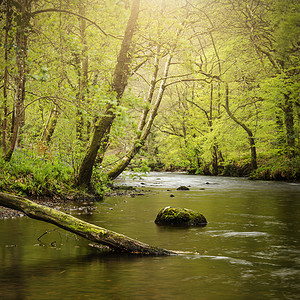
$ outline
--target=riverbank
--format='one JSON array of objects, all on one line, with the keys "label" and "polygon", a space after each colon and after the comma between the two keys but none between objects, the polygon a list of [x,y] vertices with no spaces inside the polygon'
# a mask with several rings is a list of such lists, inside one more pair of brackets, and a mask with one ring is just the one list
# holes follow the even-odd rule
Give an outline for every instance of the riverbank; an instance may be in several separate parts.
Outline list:
[{"label": "riverbank", "polygon": [[[55,195],[51,197],[41,195],[36,197],[24,196],[26,198],[38,204],[44,205],[48,207],[64,211],[65,212],[69,212],[73,209],[74,205],[78,205],[79,202],[84,206],[86,206],[86,210],[89,210],[89,207],[95,202],[103,200],[103,196],[96,195],[92,194],[84,193],[81,194],[79,192],[76,196],[62,197]],[[110,191],[104,195],[104,197],[108,197],[125,196],[132,197],[141,196],[149,192],[149,190],[141,189],[125,186],[115,186],[110,189]],[[0,219],[16,218],[25,216],[20,211],[16,211],[5,207],[0,206]]]},{"label": "riverbank", "polygon": [[282,181],[300,182],[300,157],[291,158],[284,156],[279,157],[259,158],[257,162],[258,166],[256,170],[252,170],[251,163],[247,160],[220,162],[217,168],[213,168],[211,164],[203,164],[202,166],[194,167],[188,167],[170,166],[166,167],[161,164],[155,165],[156,164],[151,165],[151,171],[166,172],[186,172],[193,175],[217,176],[236,177],[246,177],[253,180]]},{"label": "riverbank", "polygon": [[[83,190],[76,187],[76,171],[69,165],[56,161],[48,161],[38,156],[32,154],[25,156],[24,152],[15,153],[12,161],[9,163],[0,158],[0,191],[17,195],[23,196],[38,203],[55,208],[78,201],[99,201],[105,196],[112,196],[125,193],[134,195],[139,193],[139,191],[130,190],[116,190],[111,183],[105,179],[105,174],[99,174],[96,170],[91,183],[93,190]],[[245,161],[223,163],[218,169],[218,176],[235,177],[245,177],[255,180],[266,180],[283,181],[300,182],[300,158],[289,158],[284,156],[280,158],[273,158],[259,159],[258,170],[252,171],[249,162]],[[189,174],[212,176],[213,173],[209,165],[197,168],[181,168],[173,166],[166,169],[161,164],[156,166],[151,166],[157,171],[185,171]],[[19,217],[20,213],[0,208],[0,218]]]},{"label": "riverbank", "polygon": [[[59,209],[63,203],[64,204],[65,204],[64,200],[60,199],[51,199],[47,197],[43,198],[45,199],[35,199],[27,198],[39,204],[47,206],[55,209]],[[4,207],[0,206],[0,219],[4,219],[13,218],[23,217],[24,215],[22,212],[14,210]]]}]

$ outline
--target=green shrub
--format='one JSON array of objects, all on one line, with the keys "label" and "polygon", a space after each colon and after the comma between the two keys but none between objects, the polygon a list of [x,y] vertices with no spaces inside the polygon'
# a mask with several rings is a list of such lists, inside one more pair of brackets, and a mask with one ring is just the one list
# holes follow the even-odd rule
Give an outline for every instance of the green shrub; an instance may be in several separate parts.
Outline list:
[{"label": "green shrub", "polygon": [[259,167],[256,171],[252,173],[251,177],[252,179],[273,180],[286,180],[291,181],[300,180],[300,157],[293,158],[289,158],[284,156],[280,156],[282,157],[273,158],[260,163],[261,167]]},{"label": "green shrub", "polygon": [[55,194],[60,195],[65,191],[71,188],[75,181],[72,167],[65,163],[57,160],[53,157],[47,158],[29,150],[23,149],[16,149],[10,162],[6,162],[0,157],[0,168],[1,172],[0,177],[0,190],[10,192],[16,192],[23,195],[31,196],[44,195],[49,196]]}]

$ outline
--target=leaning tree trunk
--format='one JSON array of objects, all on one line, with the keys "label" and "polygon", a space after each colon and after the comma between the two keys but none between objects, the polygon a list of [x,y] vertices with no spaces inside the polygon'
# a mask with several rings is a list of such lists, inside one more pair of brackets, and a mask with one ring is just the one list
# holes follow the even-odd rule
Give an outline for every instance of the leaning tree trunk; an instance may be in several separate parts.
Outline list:
[{"label": "leaning tree trunk", "polygon": [[[140,123],[139,130],[142,130],[138,135],[129,153],[122,159],[118,165],[107,173],[108,178],[112,180],[118,177],[127,167],[131,161],[140,150],[144,144],[150,132],[153,123],[156,116],[166,88],[166,83],[172,59],[172,55],[170,54],[166,62],[163,76],[162,80],[156,100],[152,107],[147,123],[142,124],[145,120],[148,113],[149,112],[145,112],[145,110]],[[151,85],[150,87],[150,93],[151,91]],[[155,71],[156,73],[156,68]]]},{"label": "leaning tree trunk", "polygon": [[156,52],[153,76],[150,85],[148,95],[146,102],[151,105],[151,111],[146,107],[143,112],[139,125],[138,130],[138,134],[128,154],[121,160],[119,164],[107,173],[107,177],[112,180],[118,177],[127,167],[131,161],[144,145],[147,138],[150,133],[154,120],[158,112],[159,107],[161,103],[165,90],[167,86],[167,81],[170,68],[173,57],[173,53],[177,46],[178,38],[183,28],[177,30],[176,34],[175,43],[172,48],[170,52],[166,61],[164,70],[156,100],[152,103],[155,88],[157,80],[157,76],[159,68],[159,60],[160,48],[159,44],[156,48]]},{"label": "leaning tree trunk", "polygon": [[118,233],[97,226],[81,220],[68,214],[59,211],[36,203],[29,200],[28,199],[15,196],[4,193],[0,193],[0,205],[9,208],[21,211],[31,218],[47,222],[83,237],[93,242],[105,245],[116,251],[132,254],[141,255],[175,255],[176,252],[151,246]]},{"label": "leaning tree trunk", "polygon": [[[90,186],[90,183],[93,169],[99,149],[102,145],[110,131],[111,127],[116,116],[115,113],[115,107],[111,102],[107,106],[103,116],[96,122],[95,127],[91,141],[80,167],[78,177],[78,185],[85,188]],[[118,56],[118,60],[115,68],[113,80],[111,88],[111,92],[116,94],[118,104],[122,97],[128,80],[131,60],[130,50],[131,50],[133,35],[136,28],[136,25],[139,13],[140,0],[134,0],[132,7],[131,14],[128,21],[120,51]]]},{"label": "leaning tree trunk", "polygon": [[225,106],[226,111],[230,118],[244,129],[247,133],[251,151],[251,164],[252,170],[256,170],[257,168],[257,157],[256,150],[255,139],[252,130],[247,126],[235,117],[231,111],[229,107],[229,91],[228,84],[226,84],[226,93]]},{"label": "leaning tree trunk", "polygon": [[49,145],[57,124],[58,120],[59,111],[58,110],[58,106],[59,105],[55,104],[55,107],[51,109],[50,113],[42,134],[40,140],[41,141],[48,145]]}]

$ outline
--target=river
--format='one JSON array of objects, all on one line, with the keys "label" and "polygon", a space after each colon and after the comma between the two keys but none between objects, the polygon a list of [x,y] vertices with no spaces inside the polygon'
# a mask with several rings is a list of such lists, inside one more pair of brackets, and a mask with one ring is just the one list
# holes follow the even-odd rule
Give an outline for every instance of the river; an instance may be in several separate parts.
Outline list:
[{"label": "river", "polygon": [[[166,257],[136,257],[124,255],[99,254],[95,249],[88,246],[89,242],[46,223],[26,218],[0,220],[0,255],[1,259],[0,272],[0,299],[202,299],[206,300],[243,299],[299,299],[300,295],[300,184],[280,182],[252,181],[242,178],[209,177],[174,173],[153,173],[134,180],[129,177],[118,181],[119,184],[132,185],[141,190],[140,195],[108,197],[101,202],[74,204],[70,213],[87,221],[162,248],[185,252],[181,255]],[[159,210],[168,205],[187,208],[202,212],[208,220],[207,227],[173,228],[156,226],[154,220]],[[180,185],[190,186],[188,191],[176,191]]]}]

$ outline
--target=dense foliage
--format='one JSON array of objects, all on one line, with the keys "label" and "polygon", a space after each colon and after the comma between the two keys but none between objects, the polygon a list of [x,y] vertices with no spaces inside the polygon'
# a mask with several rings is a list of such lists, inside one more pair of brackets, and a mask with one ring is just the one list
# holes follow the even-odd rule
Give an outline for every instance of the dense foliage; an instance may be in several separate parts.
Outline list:
[{"label": "dense foliage", "polygon": [[[56,0],[5,0],[0,3],[1,49],[0,59],[1,73],[0,113],[1,131],[1,190],[16,190],[27,194],[42,193],[59,193],[63,187],[98,185],[116,177],[128,166],[135,169],[184,170],[200,174],[239,176],[268,179],[299,179],[300,127],[299,67],[300,37],[300,3],[294,0],[201,0],[102,1]],[[89,168],[93,171],[92,179],[81,182]]]}]

